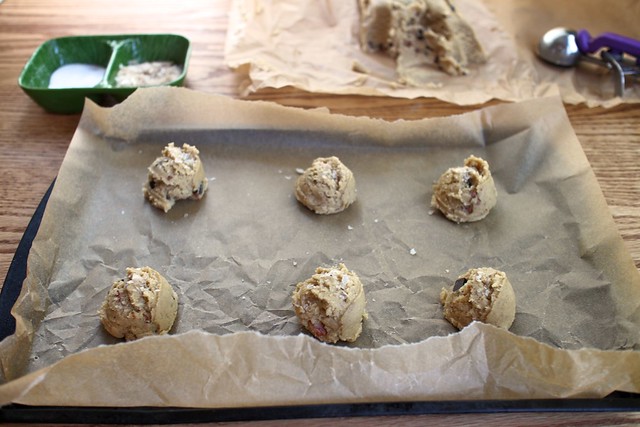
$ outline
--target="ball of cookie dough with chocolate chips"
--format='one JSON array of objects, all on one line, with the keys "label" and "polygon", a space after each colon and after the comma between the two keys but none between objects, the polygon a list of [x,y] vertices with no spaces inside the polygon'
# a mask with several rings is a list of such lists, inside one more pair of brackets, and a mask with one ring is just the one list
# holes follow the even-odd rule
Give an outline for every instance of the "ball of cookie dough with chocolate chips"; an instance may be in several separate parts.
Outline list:
[{"label": "ball of cookie dough with chocolate chips", "polygon": [[333,156],[325,158],[316,158],[310,167],[306,169],[296,181],[295,192],[296,199],[305,206],[317,214],[334,214],[342,211],[352,204],[356,199],[356,183],[352,172],[337,157]]},{"label": "ball of cookie dough with chocolate chips", "polygon": [[450,168],[442,174],[433,186],[433,193],[430,205],[444,214],[446,218],[457,223],[478,221],[486,217],[497,202],[497,190],[487,162],[483,159],[472,155],[464,160],[464,166]]},{"label": "ball of cookie dough with chocolate chips", "polygon": [[124,338],[129,341],[146,336],[153,335],[166,334],[171,328],[177,316],[178,298],[176,292],[163,276],[151,267],[126,268],[126,278],[114,282],[107,295],[99,312],[101,322],[106,330],[116,338]]},{"label": "ball of cookie dough with chocolate chips", "polygon": [[182,148],[176,147],[172,141],[162,151],[162,155],[155,160],[148,169],[148,179],[143,188],[144,197],[155,207],[167,212],[172,208],[177,200],[191,199],[200,200],[204,195],[207,189],[208,183],[199,155],[199,151],[196,147],[183,143]]},{"label": "ball of cookie dough with chocolate chips", "polygon": [[293,306],[296,314],[303,326],[320,341],[331,343],[341,341],[354,342],[361,333],[363,320],[367,316],[365,311],[366,301],[363,286],[358,276],[353,272],[348,270],[343,263],[335,267],[328,268],[318,267],[312,277],[302,282],[298,283],[292,297]]},{"label": "ball of cookie dough with chocolate chips", "polygon": [[484,267],[471,269],[456,279],[452,290],[442,289],[440,295],[440,301],[443,306],[445,319],[458,329],[462,329],[473,321],[478,321],[491,324],[506,329],[510,328],[515,318],[516,306],[515,293],[505,273],[492,268]]}]

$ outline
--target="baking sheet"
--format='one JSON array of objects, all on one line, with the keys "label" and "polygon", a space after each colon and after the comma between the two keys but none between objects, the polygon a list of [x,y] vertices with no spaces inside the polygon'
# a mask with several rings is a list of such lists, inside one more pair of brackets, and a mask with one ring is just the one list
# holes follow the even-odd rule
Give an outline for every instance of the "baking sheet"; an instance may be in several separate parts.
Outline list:
[{"label": "baking sheet", "polygon": [[[159,88],[138,91],[123,104],[107,110],[88,103],[65,160],[30,255],[28,276],[13,314],[18,318],[16,334],[0,344],[5,385],[0,386],[0,401],[36,404],[212,407],[418,399],[603,396],[614,390],[638,391],[640,276],[623,245],[592,172],[557,97],[495,107],[448,118],[395,122],[331,115],[322,111],[305,111],[262,102],[246,102],[181,89]],[[350,346],[328,346],[303,334],[289,302],[294,285],[312,274],[315,267],[340,261],[359,274],[366,286],[369,316],[360,340]],[[122,276],[127,266],[148,264],[164,273],[181,297],[178,319],[171,336],[146,338],[134,343],[120,343],[103,332],[96,312],[113,280]],[[437,294],[469,267],[487,265],[506,271],[514,286],[519,307],[511,333],[476,323],[458,334],[442,317]],[[485,157],[491,163],[499,194],[498,207],[481,223],[457,225],[428,210],[431,184],[448,166],[458,164],[470,153]],[[182,202],[167,214],[150,207],[141,196],[147,167],[168,141],[195,143],[200,148],[211,189],[201,202]],[[319,217],[297,204],[292,194],[296,171],[327,152],[339,155],[357,176],[358,202],[340,215]],[[221,387],[230,392],[223,396],[213,392]],[[176,390],[164,389],[168,377]]]},{"label": "baking sheet", "polygon": [[535,56],[534,50],[541,36],[552,27],[587,29],[593,36],[606,32],[616,32],[632,38],[640,39],[636,18],[640,13],[640,3],[633,0],[616,0],[605,4],[599,0],[555,1],[520,0],[516,1],[488,0],[455,0],[456,9],[473,27],[490,61],[462,77],[453,77],[435,69],[425,71],[423,84],[419,87],[402,86],[397,83],[394,61],[380,54],[365,54],[360,50],[358,32],[359,14],[356,0],[273,0],[269,1],[233,0],[231,10],[225,52],[225,63],[246,77],[239,89],[242,95],[269,87],[293,86],[307,91],[325,93],[379,95],[405,98],[432,97],[460,105],[482,104],[492,99],[514,101],[559,94],[566,103],[610,107],[623,103],[640,103],[640,84],[629,82],[623,97],[615,97],[612,73],[583,66],[569,69],[547,65]]}]

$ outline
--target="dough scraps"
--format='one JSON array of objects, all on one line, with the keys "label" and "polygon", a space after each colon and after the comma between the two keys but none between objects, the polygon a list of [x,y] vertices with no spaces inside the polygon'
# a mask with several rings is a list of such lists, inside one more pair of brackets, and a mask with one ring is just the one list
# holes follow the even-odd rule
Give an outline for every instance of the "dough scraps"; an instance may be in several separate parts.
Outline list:
[{"label": "dough scraps", "polygon": [[396,69],[401,80],[411,85],[420,80],[413,76],[429,68],[439,69],[450,75],[457,76],[468,74],[471,67],[486,62],[486,56],[472,28],[457,12],[451,1],[447,0],[359,0],[360,20],[360,41],[361,49],[366,52],[382,52],[396,59]]}]

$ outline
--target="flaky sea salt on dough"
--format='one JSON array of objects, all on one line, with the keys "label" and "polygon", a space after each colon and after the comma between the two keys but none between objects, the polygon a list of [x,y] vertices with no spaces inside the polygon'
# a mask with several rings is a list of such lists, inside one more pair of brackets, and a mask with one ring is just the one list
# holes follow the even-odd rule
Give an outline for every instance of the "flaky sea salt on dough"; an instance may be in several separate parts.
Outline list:
[{"label": "flaky sea salt on dough", "polygon": [[356,340],[362,331],[362,323],[366,315],[365,307],[366,301],[363,286],[358,276],[346,268],[344,264],[340,264],[336,267],[328,268],[318,267],[312,277],[302,282],[298,283],[292,297],[292,301],[295,312],[303,326],[319,340],[329,343],[344,341],[352,342]]},{"label": "flaky sea salt on dough", "polygon": [[306,169],[296,181],[295,190],[295,196],[298,201],[317,214],[332,214],[341,212],[356,200],[356,184],[352,171],[344,165],[337,156],[324,158],[316,158],[310,167]]},{"label": "flaky sea salt on dough", "polygon": [[162,155],[155,160],[148,169],[148,179],[143,188],[144,197],[155,207],[167,212],[172,208],[177,200],[192,199],[198,200],[202,198],[208,187],[208,183],[197,148],[188,144],[183,144],[182,148],[176,147],[172,141],[162,151]]},{"label": "flaky sea salt on dough", "polygon": [[501,271],[486,267],[470,269],[456,280],[452,290],[442,289],[440,295],[440,301],[443,306],[444,316],[453,326],[462,329],[473,321],[478,321],[491,324],[508,330],[515,318],[516,304],[514,291],[505,273]]},{"label": "flaky sea salt on dough", "polygon": [[450,220],[458,223],[478,221],[486,217],[497,202],[497,190],[487,162],[483,159],[472,155],[464,160],[464,166],[450,168],[442,174],[432,188],[433,192],[431,202],[431,206],[441,212]]},{"label": "flaky sea salt on dough", "polygon": [[162,275],[150,267],[126,268],[127,278],[114,282],[105,299],[99,313],[101,321],[105,329],[114,337],[132,340],[146,336],[167,333],[171,328],[177,315],[178,297],[172,287]]},{"label": "flaky sea salt on dough", "polygon": [[395,58],[398,75],[409,85],[420,81],[416,74],[424,71],[424,68],[438,68],[451,75],[464,75],[469,73],[470,67],[486,62],[486,56],[471,27],[456,11],[451,1],[445,0],[359,0],[360,20],[360,46],[365,52],[383,52]]}]

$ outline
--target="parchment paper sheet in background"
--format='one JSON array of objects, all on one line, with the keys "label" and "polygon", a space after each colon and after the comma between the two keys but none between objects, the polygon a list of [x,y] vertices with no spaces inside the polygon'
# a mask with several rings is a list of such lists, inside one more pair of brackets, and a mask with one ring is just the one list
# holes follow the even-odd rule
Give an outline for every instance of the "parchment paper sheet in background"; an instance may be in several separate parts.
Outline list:
[{"label": "parchment paper sheet in background", "polygon": [[[122,104],[107,110],[88,103],[62,166],[29,258],[27,279],[15,310],[17,333],[0,344],[4,380],[0,400],[32,404],[230,406],[366,400],[602,396],[613,390],[640,391],[640,278],[617,230],[589,165],[557,97],[488,108],[460,116],[394,123],[238,100],[176,88],[141,89]],[[361,276],[366,288],[369,316],[362,335],[352,347],[321,344],[302,334],[289,300],[295,283],[310,276],[316,267],[342,261]],[[96,313],[111,283],[131,265],[152,265],[173,284],[180,298],[178,320],[170,336],[146,338],[134,343],[119,343],[103,331]],[[508,272],[517,296],[517,316],[511,332],[476,324],[458,333],[443,319],[437,293],[471,266],[491,266]],[[453,224],[428,208],[432,182],[449,166],[456,165],[472,152],[490,161],[499,193],[499,203],[485,220],[472,224]],[[166,215],[143,201],[141,190],[147,167],[168,141],[198,144],[210,183],[208,194],[199,202],[181,202]],[[359,200],[342,214],[318,217],[299,205],[292,195],[296,168],[304,168],[318,155],[338,155],[355,173]]]},{"label": "parchment paper sheet in background", "polygon": [[[365,54],[360,50],[358,39],[359,14],[356,0],[234,0],[231,9],[225,54],[226,65],[248,75],[240,90],[244,94],[268,87],[292,86],[312,92],[347,94],[382,95],[405,98],[432,97],[460,105],[480,104],[493,99],[517,101],[560,93],[566,103],[610,107],[623,102],[640,102],[640,83],[628,84],[623,99],[614,96],[614,81],[611,73],[582,67],[567,69],[547,65],[535,56],[534,50],[541,36],[549,29],[560,26],[576,29],[586,29],[594,36],[609,31],[640,39],[637,18],[640,14],[640,2],[633,0],[618,0],[604,3],[600,0],[557,1],[553,0],[455,0],[457,9],[472,25],[489,58],[488,62],[476,69],[468,76],[453,77],[435,69],[425,71],[422,87],[404,87],[397,84],[394,61],[379,54]],[[356,63],[368,72],[353,71]]]}]

